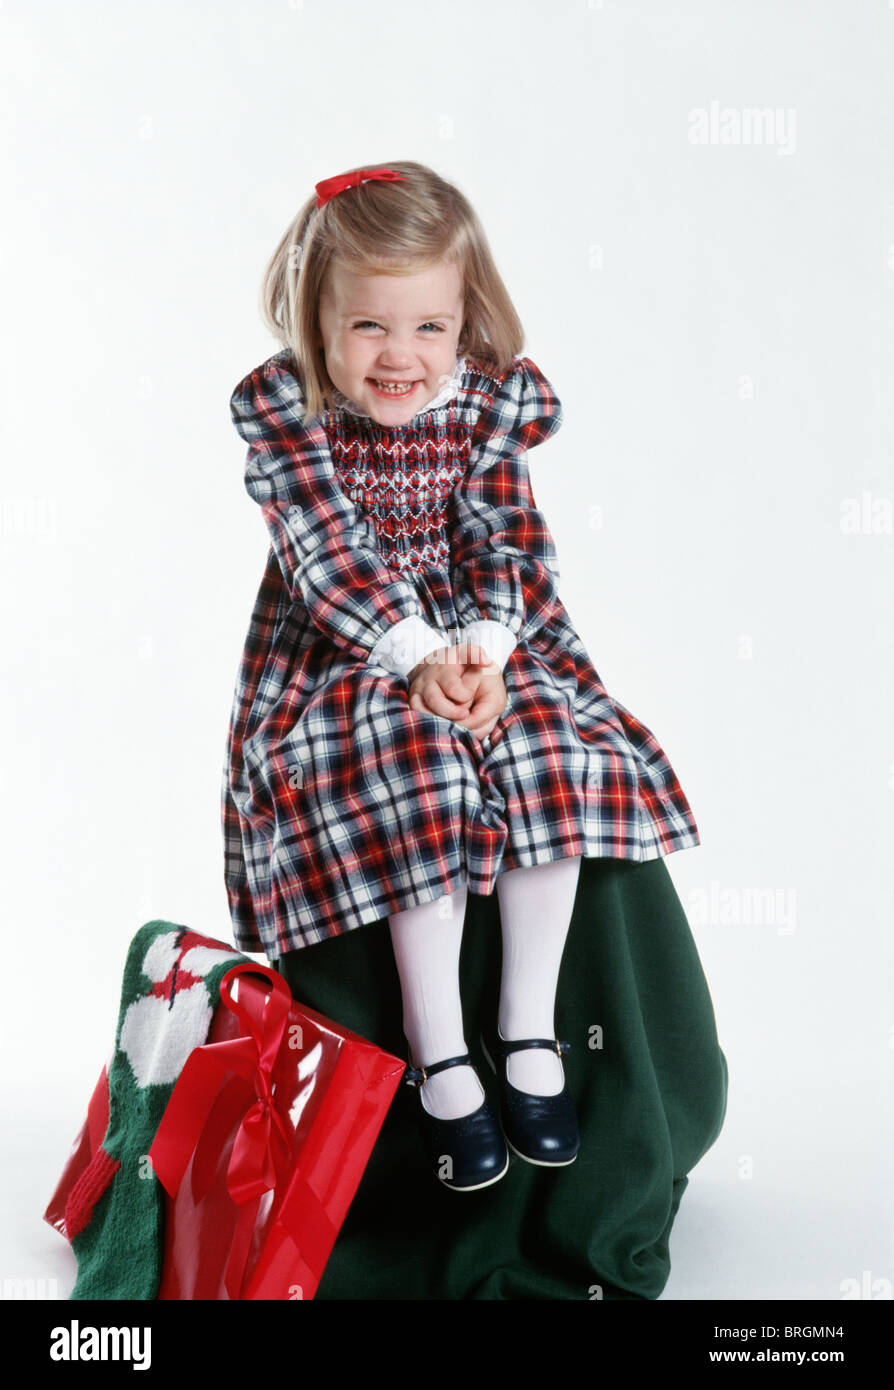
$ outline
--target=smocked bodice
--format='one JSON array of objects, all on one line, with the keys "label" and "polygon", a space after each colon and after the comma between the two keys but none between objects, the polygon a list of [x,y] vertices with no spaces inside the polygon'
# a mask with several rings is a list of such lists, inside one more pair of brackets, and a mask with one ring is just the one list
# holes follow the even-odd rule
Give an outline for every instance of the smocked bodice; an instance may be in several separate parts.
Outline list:
[{"label": "smocked bodice", "polygon": [[337,408],[321,415],[338,481],[361,515],[370,517],[374,525],[378,548],[387,563],[400,572],[449,568],[448,518],[450,493],[466,472],[470,455],[472,424],[462,420],[460,411],[450,405],[422,417],[419,422],[393,428]]}]

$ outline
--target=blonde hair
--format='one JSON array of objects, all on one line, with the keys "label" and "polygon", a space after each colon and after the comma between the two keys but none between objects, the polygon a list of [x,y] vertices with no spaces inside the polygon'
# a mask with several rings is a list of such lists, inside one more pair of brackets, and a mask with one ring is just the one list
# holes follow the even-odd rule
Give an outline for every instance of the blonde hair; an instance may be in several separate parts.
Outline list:
[{"label": "blonde hair", "polygon": [[319,337],[319,301],[328,273],[333,265],[360,274],[412,274],[444,261],[455,263],[460,274],[465,313],[456,354],[477,359],[496,374],[504,373],[523,348],[523,327],[497,268],[479,219],[464,194],[425,165],[410,161],[393,161],[386,165],[362,165],[358,169],[387,167],[407,176],[402,180],[369,180],[338,193],[317,210],[315,192],[307,199],[281,239],[265,271],[261,294],[261,313],[266,326],[292,355],[303,390],[306,416],[310,419],[329,407],[335,387],[326,369]]}]

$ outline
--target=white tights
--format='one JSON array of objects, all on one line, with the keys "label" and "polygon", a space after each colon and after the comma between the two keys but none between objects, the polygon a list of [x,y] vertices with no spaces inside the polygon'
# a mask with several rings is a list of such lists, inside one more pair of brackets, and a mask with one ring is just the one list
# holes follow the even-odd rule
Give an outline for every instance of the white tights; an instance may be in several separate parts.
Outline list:
[{"label": "white tights", "polygon": [[[504,871],[496,879],[502,934],[502,967],[497,1025],[504,1040],[555,1036],[554,1013],[559,969],[573,909],[581,861],[578,856]],[[389,915],[390,934],[401,986],[404,1030],[413,1066],[423,1066],[467,1051],[459,990],[459,957],[468,890],[465,885],[452,894]],[[433,1076],[419,1092],[424,1108],[441,1119],[457,1118],[479,1108],[485,1096],[473,1067],[457,1065]],[[508,1056],[508,1082],[529,1093],[547,1095],[559,1093],[565,1080],[560,1056],[545,1049],[527,1049]]]}]

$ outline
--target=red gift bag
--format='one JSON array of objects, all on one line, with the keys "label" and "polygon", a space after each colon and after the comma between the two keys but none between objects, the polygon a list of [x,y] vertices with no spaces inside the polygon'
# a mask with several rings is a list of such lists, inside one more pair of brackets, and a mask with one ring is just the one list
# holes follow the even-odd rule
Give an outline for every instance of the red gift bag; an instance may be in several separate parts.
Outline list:
[{"label": "red gift bag", "polygon": [[100,1146],[108,1128],[109,1115],[108,1068],[111,1058],[104,1064],[88,1105],[87,1116],[72,1145],[71,1150],[55,1190],[43,1214],[43,1219],[68,1239],[65,1217],[66,1206],[69,1194],[96,1151]]},{"label": "red gift bag", "polygon": [[[312,1299],[405,1067],[405,1062],[292,999],[285,978],[267,966],[243,962],[225,973],[207,1043],[192,1050],[175,1086],[148,1154],[165,1192],[164,1253],[158,1300]],[[105,1067],[92,1096],[87,1118],[44,1217],[64,1234],[65,1198],[105,1133],[108,1113],[107,1075]]]}]

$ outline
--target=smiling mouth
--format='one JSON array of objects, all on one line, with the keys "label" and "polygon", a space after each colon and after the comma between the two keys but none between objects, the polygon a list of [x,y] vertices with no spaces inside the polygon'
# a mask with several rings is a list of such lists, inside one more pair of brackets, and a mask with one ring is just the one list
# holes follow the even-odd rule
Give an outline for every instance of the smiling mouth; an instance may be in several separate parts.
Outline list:
[{"label": "smiling mouth", "polygon": [[406,381],[369,378],[379,393],[397,398],[409,395],[418,383],[418,380]]}]

